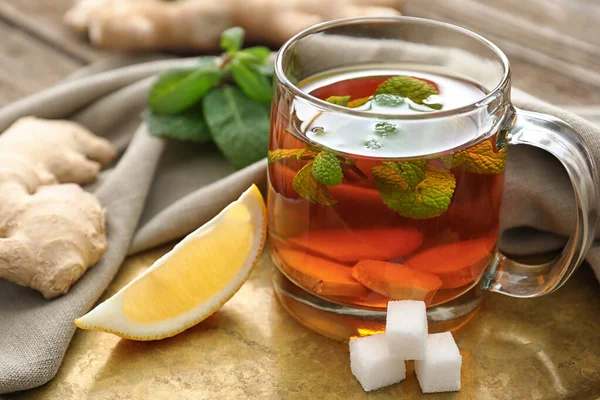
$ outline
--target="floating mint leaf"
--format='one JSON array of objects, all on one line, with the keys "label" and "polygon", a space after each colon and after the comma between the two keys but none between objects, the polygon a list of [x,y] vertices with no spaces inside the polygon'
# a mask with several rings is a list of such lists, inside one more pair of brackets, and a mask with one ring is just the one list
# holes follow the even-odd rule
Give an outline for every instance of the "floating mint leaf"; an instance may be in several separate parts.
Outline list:
[{"label": "floating mint leaf", "polygon": [[314,203],[327,206],[333,206],[338,203],[330,197],[327,187],[316,179],[313,174],[313,162],[311,161],[304,166],[297,174],[294,178],[292,182],[293,187],[299,195]]},{"label": "floating mint leaf", "polygon": [[180,114],[172,115],[159,115],[150,110],[146,110],[143,115],[150,134],[162,138],[183,141],[204,143],[212,140],[209,129],[203,117],[201,105],[197,105]]},{"label": "floating mint leaf", "polygon": [[267,78],[256,71],[250,68],[238,60],[235,60],[228,65],[228,67],[231,71],[234,81],[246,95],[256,102],[266,103],[270,103],[272,98],[272,89],[271,84]]},{"label": "floating mint leaf", "polygon": [[376,90],[376,95],[387,94],[395,95],[407,98],[418,104],[424,103],[422,102],[432,95],[439,93],[436,87],[426,81],[409,76],[399,75],[390,78],[383,82]]},{"label": "floating mint leaf", "polygon": [[240,50],[235,53],[235,57],[241,61],[247,63],[263,65],[267,63],[271,52],[269,48],[264,46],[256,46]]},{"label": "floating mint leaf", "polygon": [[375,103],[380,106],[387,107],[398,107],[404,103],[403,97],[393,94],[377,94],[374,98]]},{"label": "floating mint leaf", "polygon": [[267,156],[268,160],[268,165],[285,159],[292,158],[296,158],[299,153],[306,149],[276,149],[278,150],[269,151]]},{"label": "floating mint leaf", "polygon": [[451,156],[443,157],[442,160],[448,168],[452,168],[461,167],[470,172],[481,174],[501,174],[505,169],[507,152],[506,147],[496,152],[490,140],[485,141]]},{"label": "floating mint leaf", "polygon": [[269,111],[261,104],[257,103],[245,95],[240,89],[227,85],[211,90],[203,101],[203,107],[204,115],[214,141],[220,150],[235,169],[241,169],[265,157],[267,153],[269,134]]},{"label": "floating mint leaf", "polygon": [[386,122],[380,122],[375,124],[375,132],[379,135],[384,137],[388,135],[389,134],[396,133],[397,129],[395,124],[393,124]]},{"label": "floating mint leaf", "polygon": [[402,162],[396,163],[400,171],[400,175],[403,181],[407,184],[410,189],[414,189],[425,179],[427,167],[427,161],[421,160],[413,161]]},{"label": "floating mint leaf", "polygon": [[[379,192],[385,204],[403,216],[418,219],[432,218],[443,214],[447,209],[452,199],[456,183],[454,176],[447,170],[429,165],[423,172],[421,165],[411,162],[405,166],[397,165],[402,163],[386,163],[372,169]],[[423,178],[417,183],[422,174]]]},{"label": "floating mint leaf", "polygon": [[306,159],[310,159],[315,158],[319,151],[318,149],[315,149],[309,146],[307,146],[299,151],[296,156],[297,160]]},{"label": "floating mint leaf", "polygon": [[365,104],[371,100],[373,98],[370,96],[367,97],[359,98],[348,102],[347,107],[352,108],[356,108],[361,106]]},{"label": "floating mint leaf", "polygon": [[441,110],[443,107],[443,105],[438,103],[433,103],[429,104],[427,103],[421,103],[424,105],[432,109],[437,110]]},{"label": "floating mint leaf", "polygon": [[323,151],[323,152],[318,153],[314,160],[312,171],[314,177],[321,183],[327,186],[335,186],[342,183],[343,175],[341,164],[339,160],[335,154]]},{"label": "floating mint leaf", "polygon": [[158,114],[166,114],[170,115],[177,114],[189,108],[197,102],[214,87],[217,85],[222,76],[222,71],[214,65],[206,65],[197,69],[174,69],[161,74],[150,90],[148,104],[151,110]]},{"label": "floating mint leaf", "polygon": [[348,96],[331,96],[326,99],[327,102],[334,104],[343,106],[347,106],[350,100],[351,96],[347,95]]},{"label": "floating mint leaf", "polygon": [[237,51],[241,48],[244,40],[245,32],[243,28],[239,27],[233,27],[224,31],[221,36],[221,48],[228,53],[232,54]]}]

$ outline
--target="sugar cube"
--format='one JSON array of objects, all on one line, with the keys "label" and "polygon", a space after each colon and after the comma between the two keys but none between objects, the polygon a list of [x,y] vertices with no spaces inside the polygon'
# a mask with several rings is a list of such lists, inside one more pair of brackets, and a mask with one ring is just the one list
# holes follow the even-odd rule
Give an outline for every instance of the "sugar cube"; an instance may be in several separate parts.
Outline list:
[{"label": "sugar cube", "polygon": [[425,303],[422,301],[404,300],[402,301],[390,301],[387,306],[386,337],[390,351],[397,357],[407,360],[422,360],[425,356],[425,348],[428,329]]},{"label": "sugar cube", "polygon": [[456,391],[460,390],[461,385],[460,378],[462,359],[457,346],[451,333],[445,331],[444,333],[432,334],[428,335],[427,340],[426,351],[424,360],[415,361],[415,370],[421,389],[423,393],[430,393]]},{"label": "sugar cube", "polygon": [[391,354],[388,350],[388,346],[385,334],[381,333],[371,336],[353,339],[349,342],[350,348],[350,354],[351,368],[352,372],[362,386],[365,391],[375,390],[401,381],[405,379],[406,373],[405,361],[401,358]]}]

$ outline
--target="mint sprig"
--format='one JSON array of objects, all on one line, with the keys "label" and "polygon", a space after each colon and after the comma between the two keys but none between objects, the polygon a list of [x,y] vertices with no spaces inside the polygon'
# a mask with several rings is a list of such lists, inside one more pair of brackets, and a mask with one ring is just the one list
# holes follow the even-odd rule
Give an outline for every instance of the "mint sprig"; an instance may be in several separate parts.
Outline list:
[{"label": "mint sprig", "polygon": [[148,103],[152,111],[158,114],[169,115],[173,115],[184,111],[191,107],[219,83],[223,75],[222,71],[214,65],[204,65],[197,69],[174,69],[162,74],[150,90]]},{"label": "mint sprig", "polygon": [[450,171],[434,166],[421,159],[421,161],[393,162],[387,162],[373,168],[372,172],[383,201],[388,207],[405,217],[416,219],[423,219],[437,217],[444,213],[448,208],[452,199],[456,185],[455,177]]},{"label": "mint sprig", "polygon": [[350,170],[357,174],[361,179],[369,179],[356,165],[355,160],[349,158],[338,156],[330,151],[323,151],[310,145],[300,149],[281,149],[273,150],[268,152],[268,160],[269,164],[277,162],[284,162],[291,159],[308,161],[297,173],[293,181],[293,187],[299,195],[316,204],[327,206],[332,206],[338,203],[330,197],[327,187],[334,186],[341,184],[344,177],[344,171]]},{"label": "mint sprig", "polygon": [[148,109],[143,115],[150,134],[166,139],[204,143],[212,140],[234,168],[239,169],[263,158],[267,151],[269,131],[269,107],[272,97],[272,85],[273,66],[270,62],[270,51],[267,47],[259,46],[242,49],[244,38],[244,29],[235,26],[223,32],[221,39],[221,46],[224,52],[220,59],[215,57],[200,57],[196,68],[179,68],[169,70],[160,75],[150,90],[148,97]]}]

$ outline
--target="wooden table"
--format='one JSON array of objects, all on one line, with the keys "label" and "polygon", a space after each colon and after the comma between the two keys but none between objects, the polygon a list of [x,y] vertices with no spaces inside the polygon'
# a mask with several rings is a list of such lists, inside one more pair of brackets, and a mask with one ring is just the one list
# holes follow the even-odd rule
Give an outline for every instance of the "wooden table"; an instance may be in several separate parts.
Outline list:
[{"label": "wooden table", "polygon": [[[270,263],[264,256],[252,278],[222,310],[204,323],[176,337],[153,343],[130,342],[105,333],[77,331],[57,378],[41,388],[8,396],[9,399],[168,399],[259,398],[313,399],[318,398],[344,399],[367,398],[350,374],[346,346],[330,341],[300,326],[275,303],[270,285]],[[457,394],[431,395],[426,399],[556,399],[560,398],[597,399],[600,394],[600,288],[589,267],[583,266],[565,287],[556,293],[539,299],[524,301],[488,294],[485,309],[456,336],[464,356],[463,391]],[[461,25],[480,33],[497,43],[508,55],[512,63],[514,85],[549,102],[573,107],[600,103],[600,4],[595,0],[407,0],[406,14],[443,20]],[[2,0],[0,8],[0,107],[54,84],[82,66],[106,56],[105,52],[92,48],[62,27],[61,19],[72,0]],[[143,270],[169,248],[164,247],[129,259],[103,298],[107,297]],[[407,382],[370,394],[369,398],[420,398],[415,376],[410,373]]]}]

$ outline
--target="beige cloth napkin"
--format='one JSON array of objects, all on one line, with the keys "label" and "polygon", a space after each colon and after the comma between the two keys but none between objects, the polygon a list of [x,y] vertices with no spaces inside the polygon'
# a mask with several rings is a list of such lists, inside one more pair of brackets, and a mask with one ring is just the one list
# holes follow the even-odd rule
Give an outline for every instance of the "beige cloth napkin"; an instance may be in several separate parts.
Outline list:
[{"label": "beige cloth napkin", "polygon": [[[145,105],[146,92],[156,73],[170,67],[195,65],[195,59],[153,61],[126,67],[104,71],[136,60],[121,59],[85,69],[62,84],[0,110],[0,132],[20,117],[28,114],[46,118],[68,118],[81,122],[96,133],[110,139],[123,153],[114,167],[102,173],[97,183],[90,187],[107,210],[109,249],[100,262],[86,273],[66,295],[50,301],[44,300],[38,293],[0,280],[0,394],[31,388],[44,384],[56,374],[75,329],[72,321],[89,310],[108,285],[126,256],[178,238],[206,222],[252,183],[262,183],[265,179],[266,164],[264,160],[234,173],[213,145],[192,146],[165,142],[149,136],[139,116]],[[573,227],[574,207],[568,178],[556,160],[540,151],[522,146],[510,149],[502,229],[510,232],[503,244],[505,250],[516,253],[531,254],[559,248]],[[596,161],[600,166],[600,130],[592,124],[568,112],[534,101],[517,101],[517,105],[525,109],[553,114],[571,124],[588,142]],[[600,249],[596,246],[589,254],[588,260],[600,273]]]}]

